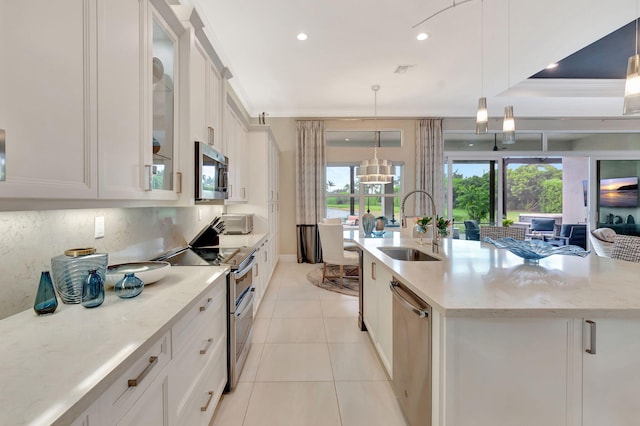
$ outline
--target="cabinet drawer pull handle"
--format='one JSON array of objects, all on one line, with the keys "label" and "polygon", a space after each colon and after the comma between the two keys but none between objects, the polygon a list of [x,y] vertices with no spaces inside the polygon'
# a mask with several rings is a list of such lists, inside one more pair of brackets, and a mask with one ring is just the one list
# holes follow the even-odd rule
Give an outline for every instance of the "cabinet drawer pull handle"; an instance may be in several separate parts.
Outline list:
[{"label": "cabinet drawer pull handle", "polygon": [[207,303],[199,308],[199,309],[201,312],[206,310],[210,305],[213,300],[213,298],[208,298],[207,301]]},{"label": "cabinet drawer pull handle", "polygon": [[375,262],[371,262],[371,277],[374,281],[376,278],[376,274],[375,267],[376,269],[376,264]]},{"label": "cabinet drawer pull handle", "polygon": [[204,349],[200,349],[200,353],[201,355],[205,355],[211,346],[214,340],[213,338],[210,338],[206,341],[208,342]]},{"label": "cabinet drawer pull handle", "polygon": [[135,387],[139,385],[146,376],[153,368],[157,364],[158,360],[158,356],[152,356],[149,358],[149,362],[143,371],[134,379],[129,379],[128,382],[128,386],[131,387]]},{"label": "cabinet drawer pull handle", "polygon": [[212,400],[214,393],[213,391],[209,391],[208,394],[209,396],[205,405],[201,407],[200,408],[201,412],[206,412]]},{"label": "cabinet drawer pull handle", "polygon": [[596,322],[589,320],[584,321],[588,324],[589,324],[590,334],[590,343],[589,348],[585,350],[588,353],[594,355],[596,354]]}]

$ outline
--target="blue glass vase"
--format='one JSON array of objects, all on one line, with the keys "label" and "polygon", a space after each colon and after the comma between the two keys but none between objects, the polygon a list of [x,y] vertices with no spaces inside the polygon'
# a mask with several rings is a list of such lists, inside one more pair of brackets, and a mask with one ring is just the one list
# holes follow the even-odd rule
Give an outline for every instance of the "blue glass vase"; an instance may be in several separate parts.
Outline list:
[{"label": "blue glass vase", "polygon": [[81,302],[84,307],[89,308],[93,308],[101,305],[104,300],[104,283],[101,276],[98,273],[96,269],[88,270],[89,274],[85,280],[83,286],[82,297]]},{"label": "blue glass vase", "polygon": [[49,271],[42,271],[40,280],[34,304],[34,311],[39,315],[43,315],[52,314],[56,310],[58,303],[53,284]]},{"label": "blue glass vase", "polygon": [[119,280],[115,285],[114,288],[116,295],[122,298],[132,298],[138,296],[142,292],[144,285],[143,281],[134,275],[134,273],[125,273],[124,277]]}]

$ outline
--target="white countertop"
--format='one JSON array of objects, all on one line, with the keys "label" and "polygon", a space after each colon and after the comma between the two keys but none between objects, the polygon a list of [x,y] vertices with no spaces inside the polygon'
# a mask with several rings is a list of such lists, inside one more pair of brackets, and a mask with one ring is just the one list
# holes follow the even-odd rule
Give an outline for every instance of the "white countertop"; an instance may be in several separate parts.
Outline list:
[{"label": "white countertop", "polygon": [[522,259],[505,250],[498,250],[492,244],[446,238],[441,242],[440,253],[434,255],[443,261],[416,261],[410,262],[394,260],[376,248],[382,246],[410,246],[431,254],[431,243],[419,246],[418,239],[404,238],[398,233],[388,233],[388,238],[360,238],[357,232],[345,231],[345,238],[351,238],[379,261],[394,271],[395,275],[419,296],[446,316],[585,316],[631,316],[640,317],[640,263],[636,263],[599,257],[593,253],[584,258],[576,256],[554,255],[540,260],[539,265],[525,265]]},{"label": "white countertop", "polygon": [[251,234],[237,235],[221,235],[220,238],[220,243],[219,243],[221,247],[239,247],[246,246],[248,247],[255,246],[262,242],[266,238],[268,234],[262,233],[249,233]]},{"label": "white countertop", "polygon": [[227,272],[227,268],[210,266],[202,267],[172,267],[168,275],[160,281],[146,286],[140,295],[131,299],[119,299],[111,288],[107,288],[104,304],[90,310],[78,304],[65,306],[60,300],[58,308],[53,315],[38,317],[33,310],[24,311],[0,321],[2,384],[0,388],[0,425],[40,424],[48,425],[57,421],[67,424],[86,409],[128,366],[128,361],[134,360],[147,350],[157,337],[168,331],[179,314],[186,311],[216,279]]}]

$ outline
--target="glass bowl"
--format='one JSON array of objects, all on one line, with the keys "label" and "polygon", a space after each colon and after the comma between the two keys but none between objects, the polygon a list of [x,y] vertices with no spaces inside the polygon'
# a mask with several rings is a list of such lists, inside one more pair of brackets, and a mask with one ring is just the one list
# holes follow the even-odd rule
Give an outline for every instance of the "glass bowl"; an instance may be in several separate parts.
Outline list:
[{"label": "glass bowl", "polygon": [[382,230],[383,231],[379,231],[373,230],[375,231],[372,231],[373,236],[376,237],[380,238],[381,237],[385,234],[386,231]]},{"label": "glass bowl", "polygon": [[578,246],[572,245],[568,245],[556,247],[542,240],[538,240],[522,241],[511,238],[502,238],[495,240],[487,237],[482,241],[492,244],[497,248],[502,249],[506,249],[512,253],[524,259],[525,263],[534,264],[538,264],[540,259],[556,254],[561,255],[573,255],[583,257],[587,256],[591,252],[585,250]]}]

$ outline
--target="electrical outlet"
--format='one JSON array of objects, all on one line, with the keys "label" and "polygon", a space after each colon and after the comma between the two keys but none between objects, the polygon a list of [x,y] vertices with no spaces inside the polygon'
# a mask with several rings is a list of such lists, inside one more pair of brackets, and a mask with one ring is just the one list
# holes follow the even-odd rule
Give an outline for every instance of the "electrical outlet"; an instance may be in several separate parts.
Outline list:
[{"label": "electrical outlet", "polygon": [[99,238],[103,238],[105,234],[105,225],[104,216],[96,216],[95,219],[95,233],[94,237],[97,239]]}]

